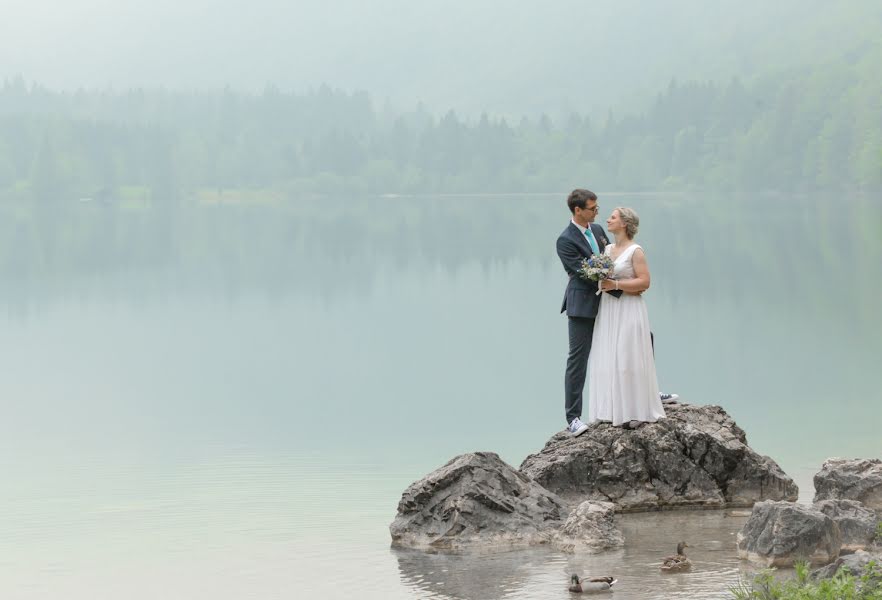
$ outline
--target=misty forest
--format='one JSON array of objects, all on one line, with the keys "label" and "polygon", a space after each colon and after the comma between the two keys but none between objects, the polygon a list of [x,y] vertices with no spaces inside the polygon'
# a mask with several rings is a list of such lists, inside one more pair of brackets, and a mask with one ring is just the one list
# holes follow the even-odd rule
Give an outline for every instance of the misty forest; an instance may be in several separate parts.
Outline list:
[{"label": "misty forest", "polygon": [[436,117],[420,105],[404,112],[382,107],[366,92],[346,92],[325,86],[301,94],[270,88],[256,95],[229,91],[191,94],[140,90],[124,92],[53,92],[17,79],[6,81],[0,90],[0,185],[6,202],[62,202],[57,190],[118,201],[174,196],[198,197],[207,191],[245,193],[249,190],[327,193],[532,192],[554,190],[564,181],[591,180],[598,188],[634,191],[719,189],[744,192],[877,189],[882,183],[882,79],[863,76],[882,71],[882,48],[857,60],[805,71],[769,73],[753,82],[671,81],[641,111],[629,114],[611,107],[603,116],[577,112],[554,119],[545,114],[516,118],[487,114],[467,118],[452,110]]},{"label": "misty forest", "polygon": [[[56,90],[14,75],[0,84],[0,198],[4,206],[36,209],[41,204],[91,198],[119,204],[158,204],[222,198],[246,198],[258,191],[275,194],[545,192],[565,188],[568,181],[590,181],[598,189],[626,191],[721,191],[758,192],[878,190],[882,183],[882,87],[882,48],[875,20],[860,20],[862,7],[849,3],[829,9],[842,25],[826,13],[827,30],[848,37],[848,43],[829,51],[832,41],[811,33],[811,21],[775,49],[781,53],[749,73],[695,76],[686,62],[654,90],[600,108],[591,91],[568,98],[568,108],[549,102],[545,110],[465,110],[418,100],[393,102],[365,90],[339,89],[331,77],[317,86],[283,89],[271,81],[262,90],[170,91],[159,88]],[[816,54],[825,48],[823,63],[789,64],[781,58]],[[510,81],[490,80],[486,88],[518,90]],[[487,90],[472,88],[462,93],[480,98]],[[583,59],[590,65],[592,52],[587,50]],[[721,25],[706,15],[708,26]]]}]

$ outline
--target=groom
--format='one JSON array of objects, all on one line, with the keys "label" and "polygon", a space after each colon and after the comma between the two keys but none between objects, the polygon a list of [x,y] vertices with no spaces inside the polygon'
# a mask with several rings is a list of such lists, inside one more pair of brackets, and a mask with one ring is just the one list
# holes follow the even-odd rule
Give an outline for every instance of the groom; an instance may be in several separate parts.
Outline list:
[{"label": "groom", "polygon": [[[582,259],[595,254],[602,255],[609,242],[602,227],[593,223],[598,212],[597,195],[586,189],[575,189],[566,200],[572,216],[571,222],[557,239],[557,253],[569,278],[561,310],[568,315],[569,351],[565,376],[565,411],[568,430],[574,437],[583,434],[589,427],[581,421],[583,393],[595,322],[600,302],[596,283],[582,279],[578,274]],[[660,399],[665,403],[677,402],[679,394],[659,393]],[[623,292],[615,290],[606,293],[619,297]]]},{"label": "groom", "polygon": [[578,274],[582,259],[601,254],[609,242],[602,227],[593,223],[598,212],[597,195],[586,189],[575,189],[570,194],[566,202],[572,215],[572,221],[557,239],[557,253],[569,278],[561,310],[568,315],[569,351],[565,375],[565,409],[569,432],[575,436],[583,434],[589,428],[581,421],[583,393],[595,321],[600,301],[596,283],[582,279]]}]

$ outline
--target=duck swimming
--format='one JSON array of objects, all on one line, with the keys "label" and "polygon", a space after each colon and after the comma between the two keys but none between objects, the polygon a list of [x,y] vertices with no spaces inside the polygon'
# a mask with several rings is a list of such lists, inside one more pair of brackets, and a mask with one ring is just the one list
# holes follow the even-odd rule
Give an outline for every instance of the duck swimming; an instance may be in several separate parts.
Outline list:
[{"label": "duck swimming", "polygon": [[674,555],[665,557],[660,568],[664,572],[677,572],[689,570],[692,565],[691,561],[685,556],[685,548],[689,547],[686,542],[680,541],[677,546],[677,553]]},{"label": "duck swimming", "polygon": [[588,593],[605,592],[610,590],[617,580],[612,577],[600,577],[580,578],[574,574],[571,577],[571,584],[568,588],[570,592],[577,593]]}]

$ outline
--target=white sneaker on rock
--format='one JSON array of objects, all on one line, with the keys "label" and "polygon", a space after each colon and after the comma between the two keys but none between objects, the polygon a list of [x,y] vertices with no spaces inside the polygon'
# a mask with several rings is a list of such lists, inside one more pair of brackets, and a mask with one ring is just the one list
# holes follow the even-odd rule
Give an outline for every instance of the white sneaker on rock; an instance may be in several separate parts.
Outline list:
[{"label": "white sneaker on rock", "polygon": [[679,398],[679,394],[671,394],[659,392],[659,396],[662,403],[675,403]]},{"label": "white sneaker on rock", "polygon": [[577,417],[572,421],[568,427],[568,432],[574,437],[578,436],[588,430],[588,426],[584,423]]}]

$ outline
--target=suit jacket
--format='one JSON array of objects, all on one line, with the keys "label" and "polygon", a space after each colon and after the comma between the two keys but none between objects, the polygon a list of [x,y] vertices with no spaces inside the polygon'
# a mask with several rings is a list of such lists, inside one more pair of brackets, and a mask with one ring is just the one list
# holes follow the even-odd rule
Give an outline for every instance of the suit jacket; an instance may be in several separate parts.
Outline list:
[{"label": "suit jacket", "polygon": [[[566,312],[568,317],[580,317],[595,318],[597,314],[601,296],[596,294],[597,288],[597,282],[584,280],[578,274],[582,259],[593,255],[593,251],[584,234],[571,222],[566,229],[562,232],[557,240],[557,253],[569,278],[560,312]],[[609,241],[602,227],[592,223],[590,227],[598,244],[601,255]]]}]

